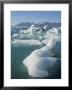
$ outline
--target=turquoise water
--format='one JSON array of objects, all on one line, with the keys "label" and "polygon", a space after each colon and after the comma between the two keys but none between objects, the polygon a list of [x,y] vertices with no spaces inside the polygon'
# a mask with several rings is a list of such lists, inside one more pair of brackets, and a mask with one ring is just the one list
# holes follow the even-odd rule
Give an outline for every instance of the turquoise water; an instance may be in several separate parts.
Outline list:
[{"label": "turquoise water", "polygon": [[[30,79],[34,77],[30,77],[28,74],[27,68],[24,66],[23,61],[32,51],[38,48],[40,48],[40,46],[19,46],[21,47],[18,46],[14,47],[16,46],[12,46],[11,49],[11,78],[14,79]],[[61,78],[61,64],[60,60],[58,60],[55,65],[54,68],[50,68],[50,70],[48,71],[50,74],[50,76],[45,78],[48,78],[53,79],[57,78]]]},{"label": "turquoise water", "polygon": [[11,78],[16,78],[21,79],[26,78],[30,78],[28,74],[27,69],[22,62],[23,62],[24,59],[34,50],[38,48],[40,48],[40,46],[28,46],[16,47],[12,46],[11,51]]}]

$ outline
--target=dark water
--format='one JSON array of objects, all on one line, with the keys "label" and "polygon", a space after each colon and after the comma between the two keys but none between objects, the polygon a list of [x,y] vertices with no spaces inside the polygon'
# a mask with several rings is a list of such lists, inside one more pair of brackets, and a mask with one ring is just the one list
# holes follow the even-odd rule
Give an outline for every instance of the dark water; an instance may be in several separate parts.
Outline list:
[{"label": "dark water", "polygon": [[[11,78],[14,79],[30,79],[34,77],[30,77],[28,74],[27,68],[25,67],[23,63],[22,63],[25,58],[34,50],[38,48],[40,48],[40,46],[20,46],[22,47],[16,46],[17,47],[12,46],[11,49]],[[59,60],[55,63],[54,68],[49,68],[51,69],[47,71],[50,73],[50,76],[45,78],[52,79],[60,79],[61,77],[61,60]]]}]

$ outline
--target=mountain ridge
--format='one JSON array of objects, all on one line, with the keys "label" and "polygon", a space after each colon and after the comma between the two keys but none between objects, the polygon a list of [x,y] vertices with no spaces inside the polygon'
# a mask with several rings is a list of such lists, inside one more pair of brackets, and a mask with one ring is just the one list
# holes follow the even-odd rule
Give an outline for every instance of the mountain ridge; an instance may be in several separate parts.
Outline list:
[{"label": "mountain ridge", "polygon": [[16,29],[20,30],[21,29],[25,29],[25,30],[29,28],[32,24],[36,27],[41,27],[43,30],[43,28],[46,24],[48,27],[48,28],[55,27],[61,27],[61,23],[52,22],[54,23],[50,22],[46,22],[36,23],[31,22],[33,23],[29,22],[22,22],[13,26],[11,26],[12,29]]}]

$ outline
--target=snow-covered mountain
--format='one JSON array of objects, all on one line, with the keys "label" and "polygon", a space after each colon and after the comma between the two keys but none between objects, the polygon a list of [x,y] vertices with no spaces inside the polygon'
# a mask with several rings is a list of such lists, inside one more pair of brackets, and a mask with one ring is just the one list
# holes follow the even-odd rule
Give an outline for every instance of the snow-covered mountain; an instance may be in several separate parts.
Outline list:
[{"label": "snow-covered mountain", "polygon": [[20,23],[14,26],[12,26],[12,29],[18,29],[16,30],[24,29],[28,29],[32,24],[36,26],[37,27],[39,27],[43,29],[48,28],[48,29],[52,27],[60,27],[61,25],[61,23],[53,23],[47,22],[37,23],[33,23],[28,22],[24,23]]}]

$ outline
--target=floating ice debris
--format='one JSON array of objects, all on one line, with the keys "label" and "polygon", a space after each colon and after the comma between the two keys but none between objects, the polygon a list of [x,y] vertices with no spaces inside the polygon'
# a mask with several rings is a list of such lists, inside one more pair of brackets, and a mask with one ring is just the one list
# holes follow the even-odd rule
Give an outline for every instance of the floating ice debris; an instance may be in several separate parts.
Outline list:
[{"label": "floating ice debris", "polygon": [[12,41],[12,45],[42,45],[40,41],[38,40],[22,40],[14,39],[16,40]]}]

